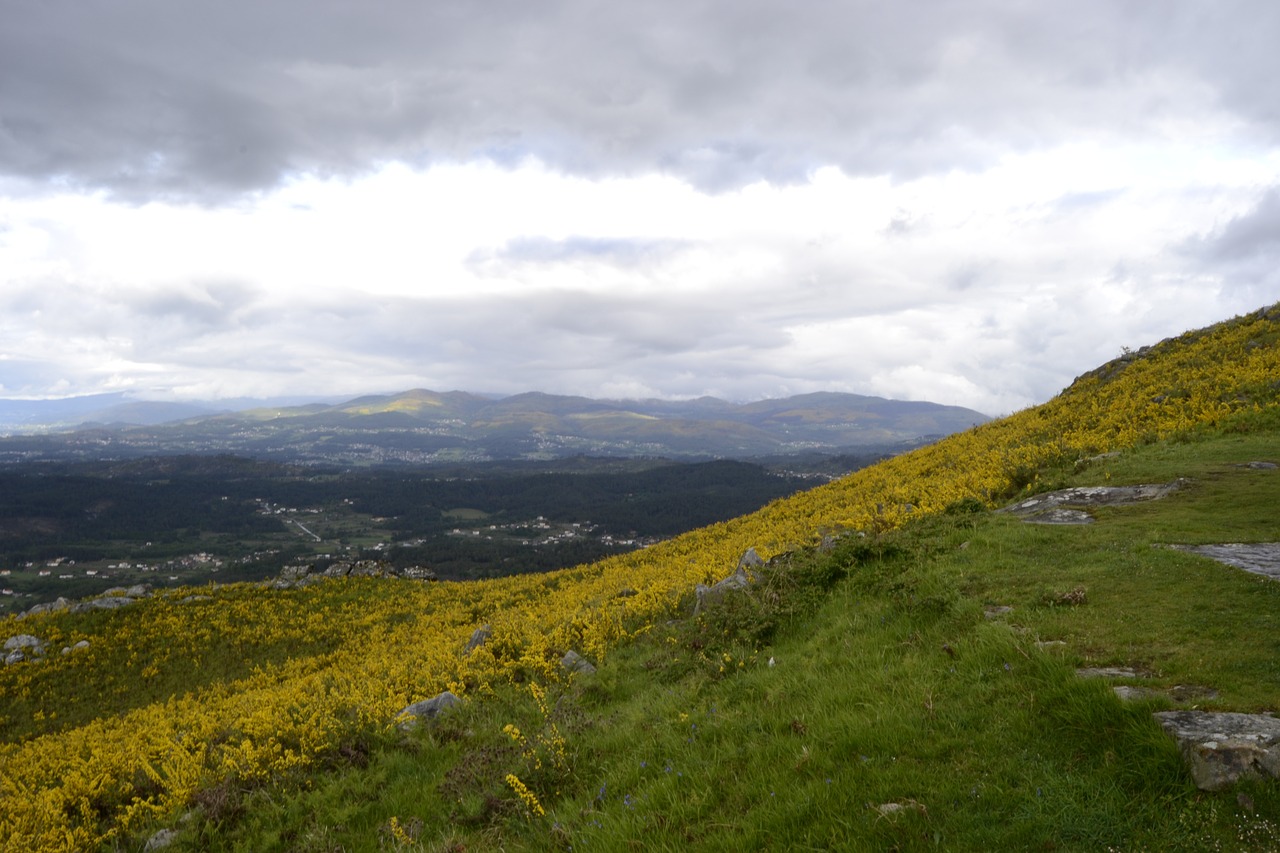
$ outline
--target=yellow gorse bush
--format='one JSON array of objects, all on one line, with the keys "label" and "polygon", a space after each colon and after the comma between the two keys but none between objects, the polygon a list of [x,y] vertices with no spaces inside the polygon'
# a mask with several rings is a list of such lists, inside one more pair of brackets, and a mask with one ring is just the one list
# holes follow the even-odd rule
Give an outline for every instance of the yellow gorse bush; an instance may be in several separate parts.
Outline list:
[{"label": "yellow gorse bush", "polygon": [[[826,532],[891,529],[912,514],[935,513],[965,498],[991,504],[1034,486],[1036,471],[1050,464],[1176,436],[1245,412],[1275,407],[1280,396],[1280,310],[1278,306],[1127,355],[1082,378],[1050,402],[891,459],[834,483],[769,504],[754,514],[700,529],[641,551],[559,572],[468,583],[418,584],[395,580],[348,579],[282,592],[239,584],[207,591],[208,601],[182,601],[198,589],[171,591],[99,618],[92,631],[65,614],[43,614],[3,625],[9,633],[36,633],[53,646],[90,638],[84,651],[0,669],[0,848],[45,851],[92,848],[130,833],[187,805],[200,788],[231,778],[248,781],[277,778],[310,765],[357,733],[388,728],[406,703],[446,690],[475,697],[516,673],[549,682],[563,677],[557,659],[569,648],[601,661],[612,648],[667,618],[695,584],[725,577],[748,546],[767,556],[812,542]],[[140,684],[176,674],[186,677],[182,694],[129,707],[127,697]],[[125,703],[125,712],[98,716],[51,705],[69,695],[84,703],[108,696]],[[240,650],[214,649],[229,642],[244,642],[243,656],[264,648],[278,650],[261,666],[218,670]],[[487,644],[464,655],[465,639],[481,623],[492,625]],[[518,777],[506,780],[533,814],[542,807]],[[16,710],[25,708],[24,735],[10,736]]]}]

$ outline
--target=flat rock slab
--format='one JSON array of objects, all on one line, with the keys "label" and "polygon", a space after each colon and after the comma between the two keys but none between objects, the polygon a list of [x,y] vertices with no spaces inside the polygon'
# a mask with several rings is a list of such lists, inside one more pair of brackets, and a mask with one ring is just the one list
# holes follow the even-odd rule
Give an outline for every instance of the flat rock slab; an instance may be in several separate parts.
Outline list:
[{"label": "flat rock slab", "polygon": [[1085,508],[1104,506],[1120,506],[1163,498],[1183,487],[1189,481],[1181,478],[1170,483],[1160,484],[1143,484],[1131,486],[1091,486],[1070,488],[1033,496],[1006,507],[1003,511],[1013,513],[1029,523],[1054,524],[1088,524],[1094,520]]},{"label": "flat rock slab", "polygon": [[1280,720],[1267,715],[1180,710],[1156,712],[1154,716],[1160,724],[1177,742],[1197,786],[1202,790],[1215,791],[1229,787],[1244,778],[1280,778]]},{"label": "flat rock slab", "polygon": [[1177,550],[1205,556],[1231,566],[1280,581],[1280,543],[1237,544],[1229,543],[1225,544],[1192,546],[1178,545],[1171,546]]},{"label": "flat rock slab", "polygon": [[1083,678],[1142,678],[1146,676],[1129,667],[1092,667],[1076,669],[1077,676]]}]

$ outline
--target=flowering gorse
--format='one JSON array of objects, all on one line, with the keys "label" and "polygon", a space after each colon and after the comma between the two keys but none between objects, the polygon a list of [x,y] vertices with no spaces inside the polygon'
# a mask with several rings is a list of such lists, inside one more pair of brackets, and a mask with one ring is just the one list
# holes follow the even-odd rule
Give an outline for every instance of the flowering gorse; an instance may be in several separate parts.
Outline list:
[{"label": "flowering gorse", "polygon": [[[81,652],[0,668],[0,849],[57,850],[100,848],[188,804],[200,789],[228,779],[269,780],[307,769],[359,733],[388,729],[406,703],[446,690],[481,697],[500,682],[514,679],[552,684],[565,677],[557,661],[568,648],[602,662],[611,649],[665,621],[696,584],[720,580],[749,546],[765,557],[812,542],[827,532],[884,530],[966,500],[991,505],[1036,486],[1037,472],[1051,465],[1191,432],[1248,413],[1274,409],[1280,396],[1280,309],[1270,309],[1159,345],[1084,376],[1052,401],[890,459],[831,484],[773,503],[753,514],[691,532],[650,548],[564,571],[466,583],[417,584],[389,579],[344,579],[281,593],[241,584],[206,590],[208,601],[183,602],[194,590],[177,590],[92,619],[65,613],[4,620],[9,634],[35,633],[52,645],[91,641]],[[534,761],[563,769],[565,742],[549,719],[545,693],[531,686],[545,723],[532,737],[511,726],[508,733]],[[535,794],[513,773],[506,781],[534,816],[545,813]],[[468,654],[462,651],[476,625],[491,624],[490,641]],[[170,684],[167,694],[143,699],[139,684]]]}]

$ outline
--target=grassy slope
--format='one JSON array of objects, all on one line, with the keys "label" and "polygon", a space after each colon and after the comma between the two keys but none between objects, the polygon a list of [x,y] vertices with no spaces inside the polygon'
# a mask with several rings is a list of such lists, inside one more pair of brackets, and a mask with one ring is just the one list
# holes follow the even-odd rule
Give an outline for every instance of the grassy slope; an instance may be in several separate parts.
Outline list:
[{"label": "grassy slope", "polygon": [[[1112,510],[1093,528],[1037,528],[994,513],[937,518],[885,537],[878,546],[800,561],[774,583],[794,586],[815,610],[790,615],[771,637],[768,607],[745,607],[712,624],[689,619],[614,655],[599,673],[565,689],[549,719],[565,742],[565,767],[554,769],[549,724],[528,695],[514,687],[414,737],[371,744],[371,764],[318,777],[309,793],[256,792],[238,803],[248,811],[223,824],[201,818],[191,831],[192,844],[217,848],[376,849],[390,837],[389,819],[396,816],[424,849],[575,845],[587,849],[654,849],[782,847],[1002,849],[1041,848],[1261,849],[1279,843],[1280,794],[1274,785],[1246,785],[1257,811],[1244,812],[1231,794],[1201,795],[1190,786],[1172,747],[1148,716],[1170,699],[1123,706],[1103,684],[1074,678],[1076,664],[1135,664],[1154,671],[1153,686],[1200,685],[1220,693],[1202,706],[1245,709],[1274,708],[1280,699],[1274,620],[1280,613],[1280,586],[1152,543],[1233,540],[1280,540],[1280,520],[1258,508],[1280,505],[1280,474],[1229,467],[1231,463],[1275,455],[1278,435],[1269,433],[1189,444],[1153,446],[1069,477],[1075,483],[1152,481],[1192,473],[1198,485],[1161,503]],[[542,793],[547,816],[535,816],[519,805],[502,779],[510,771]],[[501,731],[512,722],[534,740],[543,732],[539,771]],[[830,572],[845,575],[823,600],[811,595]],[[1085,588],[1084,605],[1054,605],[1060,592]],[[984,603],[1015,607],[1002,622],[983,618]],[[887,818],[874,807],[890,801],[908,808]],[[1066,639],[1067,647],[1041,650],[1039,638]]]},{"label": "grassy slope", "polygon": [[[1239,813],[1231,795],[1202,796],[1191,788],[1170,743],[1149,720],[1152,706],[1121,706],[1104,684],[1076,680],[1076,663],[1131,663],[1152,671],[1156,684],[1213,687],[1216,707],[1256,710],[1280,705],[1270,620],[1280,587],[1150,543],[1280,538],[1272,514],[1280,475],[1229,467],[1228,462],[1277,456],[1280,308],[1164,343],[1106,366],[1044,406],[971,431],[746,516],[625,557],[543,577],[430,587],[349,581],[269,596],[247,587],[226,588],[196,607],[160,598],[94,620],[62,613],[22,623],[54,644],[91,638],[88,652],[0,671],[4,742],[0,747],[0,841],[59,849],[60,836],[128,846],[157,825],[176,824],[188,849],[567,848],[581,849],[799,847],[947,849],[1265,846],[1279,816],[1274,785],[1249,785],[1254,811]],[[1110,511],[1091,529],[1032,528],[996,513],[945,514],[1068,482],[1131,482],[1194,476],[1198,485],[1159,504]],[[708,619],[683,619],[693,581],[720,577],[748,544],[778,555],[829,530],[865,530],[831,556],[797,551],[750,594]],[[395,708],[447,685],[469,694],[465,709],[409,738],[384,725]],[[603,661],[599,675],[564,683],[553,663],[570,646]],[[482,652],[460,661],[456,650],[478,622],[494,622],[494,638]],[[1114,448],[1124,455],[1075,470],[1075,459]],[[986,603],[1015,606],[1003,621],[983,618]],[[1060,596],[1084,586],[1087,603],[1067,608]],[[137,698],[139,681],[172,700]],[[1068,645],[1043,651],[1036,639],[1063,639]],[[260,653],[276,657],[279,665],[258,668]]]},{"label": "grassy slope", "polygon": [[[1065,484],[1153,482],[1190,475],[1195,485],[1161,502],[1104,511],[1098,524],[1085,528],[1030,526],[997,512],[939,516],[826,555],[799,556],[734,609],[664,627],[611,656],[599,673],[553,690],[545,716],[524,687],[508,687],[422,732],[367,741],[337,770],[308,779],[309,791],[283,787],[225,792],[185,830],[187,844],[210,849],[604,849],[1224,849],[1280,849],[1280,791],[1275,783],[1251,783],[1225,794],[1201,794],[1190,784],[1172,745],[1148,716],[1153,709],[1180,706],[1262,711],[1280,706],[1280,585],[1157,544],[1280,540],[1280,472],[1247,470],[1234,463],[1278,457],[1280,431],[1261,423],[1255,432],[1152,445],[1075,470],[1045,472]],[[1121,704],[1104,683],[1075,678],[1076,665],[1130,664],[1153,673],[1145,685],[1213,687],[1218,696]],[[524,807],[503,777],[513,772],[539,797],[545,816]],[[1001,620],[984,618],[984,605],[1014,606]],[[509,723],[523,731],[529,756],[502,729]],[[1062,593],[1082,588],[1085,604],[1060,604]],[[888,802],[905,808],[887,816],[878,807]],[[1065,640],[1064,647],[1039,647],[1041,639]]]}]

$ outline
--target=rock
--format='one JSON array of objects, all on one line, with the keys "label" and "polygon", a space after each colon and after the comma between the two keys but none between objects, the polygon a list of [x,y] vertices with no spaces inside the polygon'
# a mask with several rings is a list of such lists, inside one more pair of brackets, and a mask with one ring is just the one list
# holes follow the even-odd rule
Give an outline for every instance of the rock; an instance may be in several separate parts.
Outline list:
[{"label": "rock", "polygon": [[438,578],[435,572],[429,568],[421,566],[410,566],[399,571],[399,576],[406,579],[429,581],[436,581]]},{"label": "rock", "polygon": [[1089,668],[1080,668],[1076,670],[1077,676],[1083,678],[1140,678],[1145,677],[1129,667],[1091,667]]},{"label": "rock", "polygon": [[179,603],[192,603],[212,600],[212,596],[204,595],[194,594],[186,596],[179,600]]},{"label": "rock", "polygon": [[162,829],[150,837],[143,848],[144,853],[150,853],[154,851],[167,848],[175,842],[178,836],[178,831],[171,829]]},{"label": "rock", "polygon": [[1014,607],[1005,605],[999,605],[997,606],[989,606],[984,608],[984,617],[988,619],[997,619],[1012,612]]},{"label": "rock", "polygon": [[308,576],[314,567],[308,564],[300,564],[283,567],[278,575],[281,580],[291,581],[295,581]]},{"label": "rock", "polygon": [[1130,686],[1126,685],[1117,685],[1112,688],[1115,695],[1122,701],[1136,701],[1151,698],[1162,695],[1159,691],[1151,688]]},{"label": "rock", "polygon": [[64,597],[59,597],[53,602],[37,604],[28,609],[22,616],[30,616],[48,612],[60,612],[66,610],[71,606],[71,602]]},{"label": "rock", "polygon": [[382,577],[388,574],[389,566],[381,562],[372,560],[360,560],[351,569],[349,573],[349,577]]},{"label": "rock", "polygon": [[1208,557],[1222,563],[1273,579],[1280,580],[1280,543],[1253,543],[1249,544],[1228,543],[1224,544],[1191,546],[1183,545],[1170,546],[1176,550]]},{"label": "rock", "polygon": [[418,721],[424,719],[430,720],[447,710],[460,704],[462,700],[450,691],[445,691],[431,698],[407,705],[397,716],[402,719],[398,726],[403,730],[408,730],[416,726]]},{"label": "rock", "polygon": [[146,584],[136,584],[131,586],[125,591],[125,595],[134,598],[140,598],[147,597],[150,592],[150,586]]},{"label": "rock", "polygon": [[1215,699],[1219,695],[1216,689],[1209,687],[1194,685],[1176,685],[1168,691],[1170,697],[1176,702],[1187,702],[1208,699]]},{"label": "rock", "polygon": [[1180,478],[1169,483],[1126,486],[1097,486],[1068,488],[1027,498],[1001,510],[1019,516],[1024,522],[1047,524],[1092,524],[1093,518],[1079,507],[1119,506],[1166,497],[1186,485],[1188,480]]},{"label": "rock", "polygon": [[737,567],[740,570],[749,570],[765,566],[765,562],[759,555],[753,547],[750,547],[742,556],[739,561]]},{"label": "rock", "polygon": [[332,564],[322,572],[323,577],[340,578],[348,576],[352,569],[352,564],[348,562],[343,562],[339,561]]},{"label": "rock", "polygon": [[562,667],[570,673],[578,673],[586,675],[590,675],[596,673],[596,667],[576,652],[570,649],[563,657],[560,662]]},{"label": "rock", "polygon": [[44,642],[35,636],[27,634],[20,634],[11,637],[6,640],[3,646],[4,651],[11,652],[16,650],[29,651],[34,655],[38,656],[44,654]]},{"label": "rock", "polygon": [[1276,470],[1279,466],[1275,463],[1263,461],[1252,461],[1245,464],[1245,467],[1255,470]]},{"label": "rock", "polygon": [[3,662],[6,666],[16,664],[26,660],[26,656],[22,650],[15,650],[4,654]]},{"label": "rock", "polygon": [[73,606],[72,610],[78,612],[82,612],[95,609],[110,610],[118,609],[133,604],[136,599],[125,596],[113,596],[92,599]]},{"label": "rock", "polygon": [[64,647],[61,651],[61,655],[67,655],[72,653],[75,651],[87,648],[90,644],[88,640],[80,640],[72,646]]},{"label": "rock", "polygon": [[115,596],[122,596],[127,594],[127,589],[124,587],[111,587],[100,594],[104,597]]},{"label": "rock", "polygon": [[740,561],[736,570],[733,574],[711,586],[699,584],[695,587],[696,602],[694,611],[695,615],[707,607],[720,603],[728,592],[744,589],[750,586],[754,579],[748,571],[748,566],[764,566],[762,559],[759,563],[752,563],[749,558],[760,560],[754,549],[750,549]]},{"label": "rock", "polygon": [[1208,792],[1222,790],[1245,778],[1280,778],[1280,720],[1269,716],[1224,712],[1217,713],[1187,710],[1157,712],[1153,715],[1160,724],[1177,742],[1197,787]]},{"label": "rock", "polygon": [[477,648],[485,644],[492,635],[491,626],[486,624],[479,627],[474,630],[465,647],[464,654],[468,654]]},{"label": "rock", "polygon": [[1056,525],[1086,525],[1094,523],[1094,519],[1087,511],[1065,508],[1051,508],[1043,511],[1024,515],[1022,519],[1025,523]]}]

